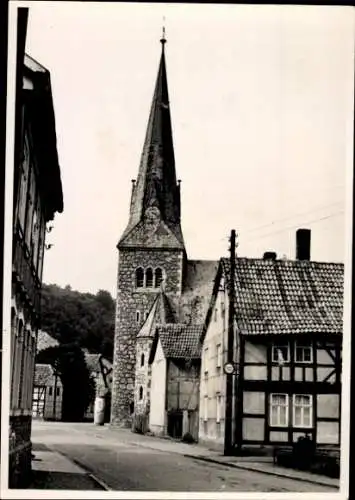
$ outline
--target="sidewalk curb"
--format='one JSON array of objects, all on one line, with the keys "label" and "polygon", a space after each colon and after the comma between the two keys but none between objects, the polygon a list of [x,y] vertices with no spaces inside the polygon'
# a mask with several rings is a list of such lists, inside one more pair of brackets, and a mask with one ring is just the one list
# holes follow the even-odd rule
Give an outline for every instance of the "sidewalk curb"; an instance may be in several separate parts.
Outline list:
[{"label": "sidewalk curb", "polygon": [[[255,472],[278,477],[286,479],[295,480],[300,482],[319,485],[325,487],[331,488],[334,490],[340,490],[340,485],[335,485],[317,478],[304,478],[286,474],[275,470],[263,470],[248,464],[242,463],[225,462],[217,459],[218,458],[212,458],[201,455],[196,455],[189,453],[182,453],[177,450],[171,449],[169,452],[198,460],[243,470],[249,470]],[[154,450],[163,451],[168,451],[166,450],[162,450],[151,445],[143,443],[131,442],[130,444],[134,446],[143,447]],[[170,441],[160,436],[153,436],[164,441]]]},{"label": "sidewalk curb", "polygon": [[[80,461],[73,458],[69,456],[65,453],[61,451],[57,451],[55,452],[60,454],[64,457],[72,462],[79,467],[85,471],[86,471],[86,476],[96,483],[102,488],[106,491],[112,491],[112,489],[103,481],[98,478],[87,466],[83,465]],[[53,451],[50,447],[51,451]]]},{"label": "sidewalk curb", "polygon": [[267,475],[271,475],[280,477],[288,479],[296,480],[302,482],[307,482],[311,484],[315,484],[328,487],[339,490],[339,486],[334,485],[317,479],[303,478],[288,475],[275,471],[262,470],[258,468],[252,466],[241,464],[237,464],[230,462],[225,462],[215,459],[198,455],[184,454],[185,457],[192,458],[203,461],[217,464],[239,469],[250,470],[254,472],[263,473]]}]

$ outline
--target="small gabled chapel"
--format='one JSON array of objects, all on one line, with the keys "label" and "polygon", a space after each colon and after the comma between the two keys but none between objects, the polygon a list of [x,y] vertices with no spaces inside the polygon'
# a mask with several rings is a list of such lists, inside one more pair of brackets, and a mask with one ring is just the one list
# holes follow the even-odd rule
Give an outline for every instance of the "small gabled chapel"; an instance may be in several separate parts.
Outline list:
[{"label": "small gabled chapel", "polygon": [[148,361],[155,332],[154,325],[167,324],[199,325],[204,322],[218,261],[188,260],[181,225],[180,183],[176,175],[173,140],[166,67],[165,52],[166,40],[164,34],[161,41],[161,56],[137,178],[133,180],[128,224],[117,245],[119,256],[117,287],[117,297],[111,415],[111,424],[131,427],[135,413],[144,414],[149,408],[149,392]]}]

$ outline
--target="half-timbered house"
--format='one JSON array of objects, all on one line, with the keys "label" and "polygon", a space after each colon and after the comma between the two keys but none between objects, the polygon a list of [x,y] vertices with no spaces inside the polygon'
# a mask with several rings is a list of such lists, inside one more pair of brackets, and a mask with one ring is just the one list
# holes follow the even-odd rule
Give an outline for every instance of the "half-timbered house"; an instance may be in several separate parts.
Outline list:
[{"label": "half-timbered house", "polygon": [[48,228],[47,224],[54,219],[56,213],[63,211],[63,195],[56,141],[56,132],[50,72],[24,52],[27,26],[27,9],[18,9],[18,27],[15,129],[13,133],[15,144],[15,154],[13,158],[13,200],[12,259],[10,353],[10,378],[9,453],[9,484],[10,488],[26,486],[30,480],[31,462],[31,435],[32,397],[34,377],[37,333],[40,326],[40,301],[44,258],[45,238]]},{"label": "half-timbered house", "polygon": [[[226,368],[229,328],[229,310],[233,315],[233,358],[231,372],[233,390],[232,394],[231,447],[268,446],[293,443],[301,436],[308,434],[317,445],[340,445],[341,384],[341,362],[343,299],[343,265],[339,263],[313,262],[309,260],[310,233],[306,230],[300,230],[297,235],[298,258],[294,260],[278,260],[274,253],[266,253],[263,259],[235,258],[235,277],[230,276],[230,260],[221,259],[203,338],[200,401],[200,441],[207,441],[219,447],[225,446],[226,416]],[[231,298],[231,279],[234,279],[234,308],[229,307]]]}]

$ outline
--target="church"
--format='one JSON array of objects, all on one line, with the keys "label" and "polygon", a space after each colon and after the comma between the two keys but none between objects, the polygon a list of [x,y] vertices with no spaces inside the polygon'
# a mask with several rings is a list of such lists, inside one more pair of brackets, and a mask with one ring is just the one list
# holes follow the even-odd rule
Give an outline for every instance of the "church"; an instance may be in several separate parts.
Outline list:
[{"label": "church", "polygon": [[262,258],[236,258],[232,250],[230,259],[208,260],[188,260],[181,224],[180,183],[176,175],[165,56],[165,39],[163,35],[160,62],[137,179],[133,181],[128,224],[117,245],[119,255],[112,391],[111,424],[130,428],[138,432],[147,432],[179,438],[188,436],[195,441],[226,450],[254,446],[271,449],[278,445],[291,445],[306,433],[317,445],[339,450],[340,442],[344,267],[342,263],[315,262],[311,260],[310,229],[299,229],[296,234],[296,259],[279,259],[274,252],[266,252]]},{"label": "church", "polygon": [[[188,260],[181,224],[180,183],[176,174],[165,55],[165,36],[161,41],[162,49],[158,72],[137,179],[133,181],[128,224],[117,245],[119,256],[117,287],[117,298],[111,416],[111,424],[131,427],[135,415],[149,415],[149,357],[155,334],[155,325],[164,324],[169,331],[163,333],[179,342],[179,338],[186,339],[186,327],[198,332],[204,321],[208,307],[218,262],[205,260]],[[189,359],[191,346],[186,342],[179,355]]]}]

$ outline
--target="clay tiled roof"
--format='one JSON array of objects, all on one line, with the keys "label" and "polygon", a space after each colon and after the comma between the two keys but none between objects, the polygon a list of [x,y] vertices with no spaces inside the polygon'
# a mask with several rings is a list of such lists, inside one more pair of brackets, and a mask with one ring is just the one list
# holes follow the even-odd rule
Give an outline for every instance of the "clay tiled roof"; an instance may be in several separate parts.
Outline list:
[{"label": "clay tiled roof", "polygon": [[[44,386],[53,385],[54,381],[54,374],[52,366],[49,364],[38,364],[38,362],[35,366],[35,374],[34,385],[37,386]],[[57,381],[58,385],[61,384],[60,379],[58,376]]]},{"label": "clay tiled roof", "polygon": [[[249,334],[298,334],[309,333],[342,334],[343,324],[343,289],[344,267],[342,263],[324,263],[308,261],[292,261],[237,258],[235,277],[236,307],[235,307],[237,323],[242,333]],[[222,259],[228,282],[230,271],[229,259]]]},{"label": "clay tiled roof", "polygon": [[172,324],[157,327],[157,333],[159,336],[164,354],[166,358],[170,358],[199,359],[201,355],[201,347],[200,338],[202,333],[203,325],[194,325]]},{"label": "clay tiled roof", "polygon": [[45,331],[40,330],[38,331],[37,342],[37,352],[39,352],[44,350],[50,347],[54,347],[59,345],[59,342]]},{"label": "clay tiled roof", "polygon": [[101,355],[96,353],[92,354],[84,351],[84,354],[87,367],[90,372],[91,373],[95,373],[100,371],[101,370],[99,362]]}]

